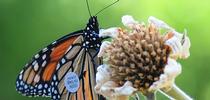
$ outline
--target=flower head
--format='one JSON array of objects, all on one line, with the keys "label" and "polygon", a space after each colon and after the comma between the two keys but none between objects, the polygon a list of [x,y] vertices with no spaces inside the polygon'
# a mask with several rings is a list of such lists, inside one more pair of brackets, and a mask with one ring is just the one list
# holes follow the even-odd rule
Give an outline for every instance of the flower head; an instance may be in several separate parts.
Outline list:
[{"label": "flower head", "polygon": [[[131,95],[137,91],[141,91],[143,93],[152,92],[158,89],[165,88],[170,89],[170,88],[174,81],[176,76],[178,76],[181,72],[181,65],[175,60],[178,58],[187,58],[189,55],[190,42],[188,37],[184,33],[184,35],[177,32],[172,28],[163,22],[153,17],[149,17],[149,25],[145,26],[144,24],[140,24],[136,21],[131,16],[125,15],[127,16],[122,17],[122,21],[125,26],[130,29],[122,29],[118,28],[118,30],[108,29],[108,31],[100,32],[101,36],[106,33],[112,34],[112,41],[110,42],[107,41],[102,44],[99,54],[99,56],[104,58],[106,60],[105,64],[99,67],[98,72],[96,76],[98,80],[95,88],[97,93],[110,97],[114,96],[125,95]],[[164,29],[168,30],[166,34],[161,34],[159,30],[160,28],[164,28]],[[99,68],[104,68],[102,69],[106,71],[100,71]]]},{"label": "flower head", "polygon": [[130,32],[126,31],[122,31],[120,32],[118,37],[113,40],[109,46],[105,51],[107,54],[109,67],[113,70],[111,74],[111,80],[118,84],[120,86],[122,86],[128,81],[132,82],[134,88],[135,88],[143,92],[149,88],[155,81],[159,80],[159,76],[163,73],[165,65],[167,64],[167,60],[169,55],[171,51],[170,47],[164,44],[165,40],[164,41],[164,36],[160,35],[159,31],[157,30],[155,26],[151,25],[147,27],[143,25],[140,24],[138,25],[139,29]]}]

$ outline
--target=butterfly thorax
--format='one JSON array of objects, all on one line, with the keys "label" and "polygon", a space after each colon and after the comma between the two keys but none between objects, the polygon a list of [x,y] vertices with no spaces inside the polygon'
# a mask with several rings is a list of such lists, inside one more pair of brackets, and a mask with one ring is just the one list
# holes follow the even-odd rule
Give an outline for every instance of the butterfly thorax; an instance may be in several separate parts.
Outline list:
[{"label": "butterfly thorax", "polygon": [[101,44],[101,39],[99,37],[99,27],[98,23],[97,18],[98,17],[94,16],[90,18],[88,23],[85,29],[84,30],[83,34],[85,42],[84,41],[83,46],[87,49],[99,49]]}]

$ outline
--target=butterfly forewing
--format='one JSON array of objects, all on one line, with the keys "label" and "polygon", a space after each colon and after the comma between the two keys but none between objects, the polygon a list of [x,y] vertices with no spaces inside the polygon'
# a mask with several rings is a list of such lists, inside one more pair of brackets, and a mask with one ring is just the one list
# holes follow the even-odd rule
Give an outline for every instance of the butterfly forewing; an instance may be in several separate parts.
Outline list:
[{"label": "butterfly forewing", "polygon": [[18,91],[24,95],[29,96],[51,96],[51,92],[50,90],[51,86],[50,83],[52,76],[61,57],[63,57],[63,56],[67,50],[69,48],[79,35],[79,33],[76,35],[75,33],[63,37],[54,42],[43,49],[35,55],[29,63],[25,65],[25,66],[18,76],[17,80],[16,81],[16,87],[17,91]]}]

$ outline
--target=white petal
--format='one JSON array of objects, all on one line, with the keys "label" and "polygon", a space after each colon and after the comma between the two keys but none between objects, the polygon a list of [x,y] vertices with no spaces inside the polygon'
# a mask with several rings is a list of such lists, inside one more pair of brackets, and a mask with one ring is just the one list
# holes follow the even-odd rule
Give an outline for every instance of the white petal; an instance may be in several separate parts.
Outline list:
[{"label": "white petal", "polygon": [[108,41],[104,41],[104,43],[103,41],[100,47],[99,54],[98,52],[98,57],[100,57],[104,56],[105,52],[105,49],[112,43]]},{"label": "white petal", "polygon": [[168,61],[166,67],[165,65],[164,73],[160,75],[160,79],[152,84],[149,89],[149,91],[156,91],[156,90],[164,88],[165,89],[170,89],[173,84],[175,79],[181,72],[181,65],[177,62],[176,61],[176,60],[169,58],[168,57]]},{"label": "white petal", "polygon": [[149,88],[148,90],[151,91],[155,91],[163,87],[164,87],[165,83],[168,83],[166,81],[168,80],[166,75],[165,74],[161,74],[160,77],[160,79],[152,84]]},{"label": "white petal", "polygon": [[138,90],[132,87],[132,83],[128,81],[122,86],[120,88],[115,82],[111,81],[108,81],[102,85],[101,88],[96,91],[98,93],[102,95],[111,99],[111,98],[115,98],[121,96],[127,96],[131,95],[136,91]]},{"label": "white petal", "polygon": [[177,37],[181,42],[181,40],[183,36],[184,35],[174,30],[173,32],[175,37]]},{"label": "white petal", "polygon": [[108,65],[104,64],[102,65],[100,65],[97,69],[96,78],[96,82],[95,91],[99,93],[100,93],[102,85],[103,85],[108,81],[110,80],[110,72],[111,72]]},{"label": "white petal", "polygon": [[152,16],[151,16],[148,18],[148,22],[154,24],[156,27],[165,29],[169,30],[173,30],[173,28],[172,28],[163,21],[156,18]]},{"label": "white petal", "polygon": [[191,43],[189,38],[186,34],[188,33],[183,34],[185,35],[185,37],[183,41],[184,41],[184,42],[182,46],[183,46],[182,51],[182,58],[186,59],[187,58],[190,56],[190,51],[189,50],[191,46]]},{"label": "white petal", "polygon": [[174,36],[166,41],[166,44],[170,46],[172,48],[172,52],[173,52],[171,56],[171,57],[175,58],[179,58],[183,59],[181,58],[185,59],[189,57],[190,56],[190,52],[189,50],[191,45],[189,37],[185,34],[187,33],[183,34],[182,34],[174,30],[175,31],[172,31],[174,35]]},{"label": "white petal", "polygon": [[121,95],[125,96],[130,95],[135,91],[136,91],[136,89],[132,87],[132,83],[128,81],[121,87],[118,86],[115,82],[110,80],[111,72],[112,74],[111,70],[112,71],[109,67],[108,65],[104,64],[102,65],[101,65],[97,68],[96,79],[96,84],[95,89],[96,93],[97,93],[109,98],[115,98],[113,97],[123,96]]},{"label": "white petal", "polygon": [[110,70],[108,65],[104,64],[102,65],[100,65],[97,69],[98,72],[96,74],[96,83],[98,84],[102,84],[109,80],[110,78]]},{"label": "white petal", "polygon": [[[107,81],[107,82],[103,84],[100,88],[96,90],[96,93],[103,95],[105,97],[113,97],[114,96],[114,92],[113,88],[118,86],[117,85],[115,82],[111,81]],[[97,85],[96,84],[96,86],[97,86]]]},{"label": "white petal", "polygon": [[169,58],[168,57],[168,62],[166,66],[165,65],[164,73],[168,75],[166,76],[169,76],[169,78],[174,78],[180,74],[181,72],[181,65],[177,62],[176,61],[176,60]]},{"label": "white petal", "polygon": [[182,46],[181,57],[182,58],[186,59],[187,58],[190,56],[190,52],[189,51],[191,44],[189,37],[187,35],[186,29],[184,33],[185,34],[182,34],[178,32],[174,31],[175,36],[180,39],[181,42],[183,42]]},{"label": "white petal", "polygon": [[129,81],[127,81],[122,87],[118,87],[114,89],[115,91],[115,95],[119,96],[122,95],[128,96],[133,94],[135,90],[136,91],[138,90],[136,89],[133,87],[132,88],[132,83]]},{"label": "white petal", "polygon": [[134,25],[138,23],[138,21],[135,21],[133,17],[129,15],[125,15],[122,17],[122,21],[123,25],[129,28],[130,28]]},{"label": "white petal", "polygon": [[174,36],[173,37],[169,39],[164,43],[167,45],[171,47],[172,49],[173,55],[174,55],[178,57],[181,55],[182,50],[182,46],[179,38],[178,38]]},{"label": "white petal", "polygon": [[117,27],[111,27],[113,28],[104,29],[100,29],[99,33],[99,37],[107,37],[116,38],[118,36],[119,32],[119,28]]}]

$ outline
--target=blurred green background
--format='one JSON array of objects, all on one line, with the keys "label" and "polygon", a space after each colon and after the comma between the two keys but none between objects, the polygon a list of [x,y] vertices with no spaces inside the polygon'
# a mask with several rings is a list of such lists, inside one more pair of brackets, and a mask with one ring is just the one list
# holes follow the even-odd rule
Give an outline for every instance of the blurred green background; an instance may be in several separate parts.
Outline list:
[{"label": "blurred green background", "polygon": [[[71,32],[84,28],[89,16],[85,2],[85,0],[0,0],[0,99],[3,100],[37,100],[37,98],[27,98],[29,97],[21,96],[15,89],[15,81],[18,74],[21,70],[26,62],[39,50],[56,39]],[[192,97],[198,100],[210,100],[210,11],[209,0],[120,0],[120,2],[98,15],[98,19],[101,27],[106,28],[114,26],[122,26],[121,20],[121,16],[128,14],[133,16],[140,21],[147,21],[147,18],[151,15],[163,20],[176,29],[181,32],[186,28],[192,44],[191,49],[191,55],[189,59],[180,61],[183,67],[183,71],[176,81],[177,85]],[[92,13],[94,14],[108,4],[114,1],[112,0],[89,0]],[[163,96],[158,94],[158,98],[162,100],[168,99]],[[39,100],[43,100],[47,98],[38,98]]]}]

